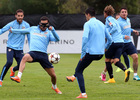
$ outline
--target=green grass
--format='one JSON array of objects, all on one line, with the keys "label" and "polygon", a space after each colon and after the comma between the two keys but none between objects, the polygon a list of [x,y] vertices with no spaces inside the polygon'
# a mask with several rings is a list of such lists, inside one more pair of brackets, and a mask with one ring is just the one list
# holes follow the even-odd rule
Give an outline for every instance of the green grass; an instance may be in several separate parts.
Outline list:
[{"label": "green grass", "polygon": [[[27,63],[24,71],[22,76],[21,83],[18,83],[11,81],[9,76],[10,74],[10,69],[7,73],[4,79],[2,88],[1,86],[0,89],[0,100],[76,100],[76,98],[75,97],[79,95],[80,91],[78,86],[77,81],[71,82],[67,82],[65,77],[69,75],[70,75],[74,74],[75,68],[79,60],[80,56],[80,54],[60,54],[61,58],[60,62],[59,63],[54,65],[56,74],[57,76],[57,85],[59,88],[63,93],[62,95],[59,95],[54,92],[51,88],[51,83],[49,75],[48,75],[38,63]],[[134,81],[133,78],[133,73],[131,73],[129,82],[125,83],[124,80],[124,72],[121,72],[117,73],[114,71],[118,68],[117,67],[113,65],[114,73],[114,77],[116,81],[116,83],[112,84],[104,84],[99,78],[100,74],[103,70],[105,65],[104,61],[104,57],[99,61],[93,61],[89,67],[85,69],[84,74],[85,82],[86,92],[88,96],[88,100],[139,100],[140,98],[140,81]],[[0,54],[0,60],[1,68],[0,70],[2,70],[3,66],[6,62],[6,55],[4,54]],[[16,64],[15,59],[13,65],[14,67]],[[138,73],[140,76],[140,67]],[[132,59],[130,59],[131,63],[132,66]],[[107,80],[108,78],[108,73],[107,75]],[[122,61],[123,63],[123,59],[122,57]],[[140,61],[139,59],[139,63],[140,65]],[[16,74],[17,76],[17,71]]]}]

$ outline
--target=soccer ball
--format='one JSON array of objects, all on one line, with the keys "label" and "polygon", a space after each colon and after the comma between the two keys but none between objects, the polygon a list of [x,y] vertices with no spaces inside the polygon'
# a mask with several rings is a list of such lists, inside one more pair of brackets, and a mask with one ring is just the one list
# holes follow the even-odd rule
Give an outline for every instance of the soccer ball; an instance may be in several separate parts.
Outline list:
[{"label": "soccer ball", "polygon": [[60,55],[58,53],[52,52],[54,53],[50,53],[48,58],[50,63],[57,64],[60,60]]}]

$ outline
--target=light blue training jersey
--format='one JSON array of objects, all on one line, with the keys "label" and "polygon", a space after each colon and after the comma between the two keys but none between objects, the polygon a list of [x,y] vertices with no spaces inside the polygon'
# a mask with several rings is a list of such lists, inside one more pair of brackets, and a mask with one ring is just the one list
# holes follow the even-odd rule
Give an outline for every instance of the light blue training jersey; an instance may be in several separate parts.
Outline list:
[{"label": "light blue training jersey", "polygon": [[92,55],[103,55],[105,51],[105,36],[109,41],[107,46],[109,46],[112,42],[112,41],[111,37],[109,33],[105,33],[105,26],[102,22],[98,20],[94,17],[92,18],[84,24],[84,30],[82,40],[82,49],[81,58],[83,58],[86,53],[88,53]]},{"label": "light blue training jersey", "polygon": [[[126,19],[119,17],[117,21],[118,21],[121,28],[121,34],[123,35],[124,43],[132,42],[131,41],[131,32],[133,32],[133,28],[132,30],[130,20],[129,18]],[[130,39],[126,40],[125,37],[125,35],[130,36]]]},{"label": "light blue training jersey", "polygon": [[106,29],[110,34],[112,38],[112,41],[115,43],[124,43],[123,36],[121,34],[121,29],[117,20],[111,16],[108,16],[106,19],[105,26],[106,24]]},{"label": "light blue training jersey", "polygon": [[[25,38],[25,34],[16,34],[9,32],[8,36],[7,47],[11,48],[15,50],[23,50],[24,42]],[[9,31],[10,28],[17,29],[23,29],[31,27],[30,26],[27,22],[23,20],[21,24],[18,24],[20,23],[16,21],[18,20],[15,20],[11,22],[6,25],[1,29],[0,30],[0,35],[7,31]],[[28,39],[28,43],[29,41],[29,35],[27,37]]]},{"label": "light blue training jersey", "polygon": [[37,51],[47,53],[47,48],[49,44],[49,41],[54,41],[56,42],[60,40],[59,37],[54,28],[53,27],[52,31],[48,30],[48,28],[44,31],[43,31],[38,27],[40,26],[32,26],[32,27],[25,29],[11,29],[13,33],[22,33],[20,34],[29,33],[30,35],[30,49],[28,50],[33,51]]}]

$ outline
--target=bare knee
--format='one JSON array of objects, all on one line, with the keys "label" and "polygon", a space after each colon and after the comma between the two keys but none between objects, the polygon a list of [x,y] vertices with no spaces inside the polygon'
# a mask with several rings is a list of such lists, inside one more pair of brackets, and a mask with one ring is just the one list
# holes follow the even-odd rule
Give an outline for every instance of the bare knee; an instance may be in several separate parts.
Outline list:
[{"label": "bare knee", "polygon": [[119,60],[120,59],[116,58],[114,60],[114,64],[116,64]]},{"label": "bare knee", "polygon": [[52,78],[56,78],[56,74],[55,73],[51,73],[53,74],[50,74],[51,79]]},{"label": "bare knee", "polygon": [[132,54],[131,56],[133,59],[133,61],[138,61],[138,55],[136,54]]},{"label": "bare knee", "polygon": [[32,61],[32,58],[29,54],[25,54],[22,59],[22,62],[28,62]]}]

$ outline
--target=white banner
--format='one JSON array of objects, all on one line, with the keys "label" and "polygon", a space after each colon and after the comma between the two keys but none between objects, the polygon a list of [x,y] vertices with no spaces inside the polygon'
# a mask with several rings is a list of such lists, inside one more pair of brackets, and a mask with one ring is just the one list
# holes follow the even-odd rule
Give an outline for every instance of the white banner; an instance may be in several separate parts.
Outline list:
[{"label": "white banner", "polygon": [[[56,42],[50,42],[49,46],[48,47],[48,53],[54,52],[61,53],[81,53],[82,39],[83,31],[81,30],[60,30],[58,31],[57,29],[56,33],[57,32],[60,38],[60,41],[55,43]],[[6,32],[1,35],[0,36],[0,53],[6,53],[6,48],[8,36],[9,32],[8,31]],[[140,37],[139,35],[137,39],[134,38],[134,40],[132,35],[131,37],[132,41],[135,46],[136,43],[137,50],[140,51]],[[27,41],[27,36],[25,39],[24,49],[24,53],[28,52],[29,50],[28,44]],[[135,39],[135,43],[134,41]]]},{"label": "white banner", "polygon": [[[81,53],[82,38],[83,32],[82,30],[75,31],[74,29],[74,31],[68,30],[69,31],[65,30],[66,31],[62,30],[64,31],[56,31],[58,34],[60,38],[60,41],[55,43],[56,42],[50,42],[49,46],[48,47],[48,53],[54,52],[61,53]],[[7,40],[8,38],[9,31],[6,32],[1,35],[0,36],[0,53],[6,53]],[[27,37],[26,36],[24,47],[24,53],[25,53],[29,51],[29,49],[27,41]]]}]

